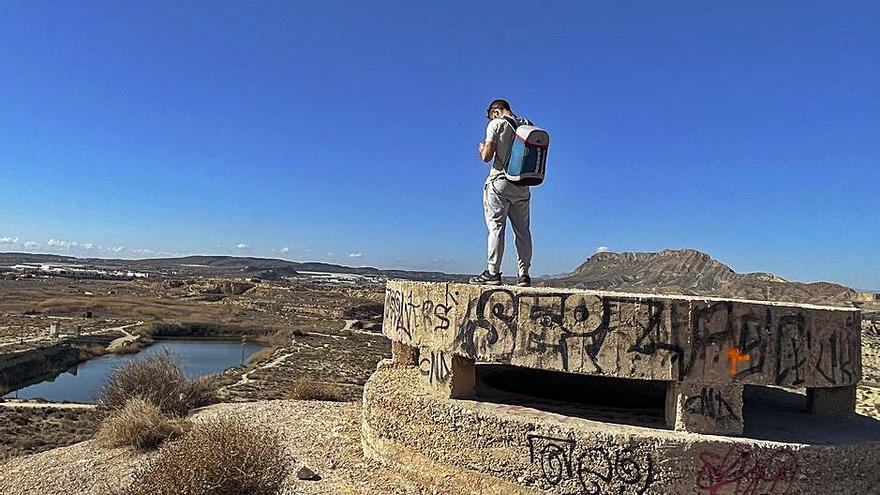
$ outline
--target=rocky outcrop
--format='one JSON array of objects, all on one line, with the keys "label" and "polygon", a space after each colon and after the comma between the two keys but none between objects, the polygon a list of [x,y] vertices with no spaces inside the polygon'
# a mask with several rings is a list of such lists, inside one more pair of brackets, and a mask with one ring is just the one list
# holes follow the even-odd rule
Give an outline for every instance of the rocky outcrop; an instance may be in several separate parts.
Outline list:
[{"label": "rocky outcrop", "polygon": [[247,282],[228,281],[221,282],[210,284],[201,291],[204,294],[241,295],[256,286],[255,284]]},{"label": "rocky outcrop", "polygon": [[699,251],[688,249],[676,250],[665,250],[658,253],[622,253],[604,252],[595,254],[568,275],[551,280],[547,283],[552,286],[591,289],[616,290],[703,295],[803,303],[848,305],[857,295],[856,291],[841,285],[825,282],[807,283],[789,282],[770,273],[753,273],[739,274],[726,265]]}]

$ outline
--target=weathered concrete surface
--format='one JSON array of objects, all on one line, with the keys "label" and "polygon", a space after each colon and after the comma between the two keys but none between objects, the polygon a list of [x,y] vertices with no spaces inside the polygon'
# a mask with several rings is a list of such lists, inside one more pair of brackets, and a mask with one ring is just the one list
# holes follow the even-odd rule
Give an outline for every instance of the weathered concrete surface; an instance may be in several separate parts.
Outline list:
[{"label": "weathered concrete surface", "polygon": [[[474,362],[490,362],[592,375],[667,381],[679,384],[670,388],[668,423],[676,428],[709,433],[735,434],[742,431],[742,419],[736,414],[742,385],[773,385],[812,389],[854,386],[861,379],[860,314],[857,309],[811,305],[683,296],[654,295],[542,288],[497,287],[393,280],[387,283],[383,332],[389,339],[420,353],[420,364],[425,378],[435,389],[450,382],[448,389],[457,391],[456,397],[466,397],[465,387],[451,371],[453,355]],[[853,412],[855,398],[839,407]]]},{"label": "weathered concrete surface", "polygon": [[742,411],[743,399],[743,385],[736,382],[730,382],[722,386],[707,386],[688,381],[668,383],[665,417],[669,419],[669,426],[678,431],[684,431],[730,435],[740,435],[744,428]]},{"label": "weathered concrete surface", "polygon": [[587,374],[659,380],[689,380],[708,383],[724,383],[734,380],[740,383],[802,387],[838,387],[857,383],[861,375],[860,348],[860,313],[857,309],[682,296],[644,295],[595,291],[483,286],[391,280],[387,283],[383,332],[389,339],[415,347],[424,347],[485,362],[500,362],[523,366]]},{"label": "weathered concrete surface", "polygon": [[[503,494],[612,495],[655,494],[684,495],[880,494],[880,423],[870,418],[854,417],[817,428],[821,418],[794,409],[760,418],[761,438],[775,438],[774,428],[778,428],[780,441],[710,436],[626,424],[601,422],[551,412],[540,404],[442,399],[428,391],[417,367],[399,367],[385,361],[368,382],[364,392],[362,442],[365,453],[392,468],[421,478],[427,489],[444,494]],[[791,441],[789,427],[801,420],[813,425],[800,441]],[[778,406],[770,404],[769,413],[777,413]]]}]

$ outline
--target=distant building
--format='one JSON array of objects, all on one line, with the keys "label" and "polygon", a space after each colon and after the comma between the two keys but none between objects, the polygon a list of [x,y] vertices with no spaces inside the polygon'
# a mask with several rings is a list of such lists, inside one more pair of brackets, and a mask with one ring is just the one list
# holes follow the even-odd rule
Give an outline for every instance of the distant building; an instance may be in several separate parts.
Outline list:
[{"label": "distant building", "polygon": [[52,337],[58,337],[60,333],[60,326],[58,322],[53,322],[50,324],[49,331],[49,336]]},{"label": "distant building", "polygon": [[112,271],[95,268],[87,268],[80,265],[59,263],[25,263],[12,266],[11,269],[15,272],[20,274],[52,276],[83,279],[131,280],[137,278],[148,278],[149,274],[144,272],[136,272],[128,270],[116,270]]}]

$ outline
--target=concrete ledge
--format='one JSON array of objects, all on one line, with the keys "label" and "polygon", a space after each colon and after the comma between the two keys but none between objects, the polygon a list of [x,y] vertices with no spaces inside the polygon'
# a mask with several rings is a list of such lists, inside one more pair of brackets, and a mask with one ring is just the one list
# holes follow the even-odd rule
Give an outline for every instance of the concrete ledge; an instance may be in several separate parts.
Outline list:
[{"label": "concrete ledge", "polygon": [[[860,416],[849,422],[835,421],[823,429],[812,428],[805,443],[704,435],[616,423],[606,423],[550,412],[540,404],[516,404],[439,398],[428,390],[417,367],[381,366],[364,387],[362,442],[366,454],[391,468],[404,471],[439,493],[494,494],[669,494],[673,495],[784,494],[880,494],[880,422]],[[786,416],[757,422],[784,429],[792,426]],[[804,412],[786,412],[807,421],[820,420]]]},{"label": "concrete ledge", "polygon": [[392,280],[387,283],[383,332],[390,340],[411,346],[460,356],[479,362],[494,362],[592,375],[724,385],[731,382],[804,388],[839,387],[856,384],[861,378],[861,351],[860,314],[857,309],[730,299],[539,288],[498,287]]}]

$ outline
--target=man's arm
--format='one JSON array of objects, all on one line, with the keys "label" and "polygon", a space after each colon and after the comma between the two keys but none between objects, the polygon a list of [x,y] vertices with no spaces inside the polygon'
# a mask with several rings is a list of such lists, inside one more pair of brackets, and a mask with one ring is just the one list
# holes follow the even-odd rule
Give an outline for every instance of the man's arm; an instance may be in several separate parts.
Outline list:
[{"label": "man's arm", "polygon": [[481,142],[478,149],[478,153],[481,159],[485,162],[489,162],[495,156],[496,146],[501,134],[503,119],[494,119],[487,125],[485,141]]},{"label": "man's arm", "polygon": [[481,158],[484,162],[488,162],[494,157],[495,151],[495,143],[490,141],[488,142],[482,142],[480,143],[478,152]]}]

